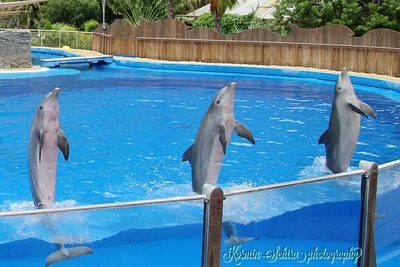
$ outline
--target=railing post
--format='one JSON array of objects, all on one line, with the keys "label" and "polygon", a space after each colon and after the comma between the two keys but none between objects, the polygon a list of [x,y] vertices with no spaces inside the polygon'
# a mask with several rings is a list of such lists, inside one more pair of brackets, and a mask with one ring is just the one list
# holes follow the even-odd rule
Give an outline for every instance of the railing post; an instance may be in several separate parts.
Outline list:
[{"label": "railing post", "polygon": [[362,255],[358,263],[358,267],[376,267],[376,259],[375,240],[374,236],[375,214],[377,191],[378,167],[375,163],[366,161],[360,161],[359,167],[367,172],[362,175],[361,188],[361,211],[360,230],[360,234],[359,245],[362,250]]},{"label": "railing post", "polygon": [[61,31],[58,31],[58,37],[59,41],[58,48],[61,48]]},{"label": "railing post", "polygon": [[202,262],[202,267],[220,267],[221,241],[222,217],[223,209],[223,205],[224,195],[222,189],[206,183],[203,187],[203,194],[207,196],[207,198],[204,202],[203,225],[203,239]]}]

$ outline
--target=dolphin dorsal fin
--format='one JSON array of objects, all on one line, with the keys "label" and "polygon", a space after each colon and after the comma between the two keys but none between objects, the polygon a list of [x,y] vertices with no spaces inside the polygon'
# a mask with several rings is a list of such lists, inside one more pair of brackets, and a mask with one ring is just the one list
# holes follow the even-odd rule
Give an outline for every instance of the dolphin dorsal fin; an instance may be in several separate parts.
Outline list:
[{"label": "dolphin dorsal fin", "polygon": [[192,145],[188,147],[188,148],[184,153],[182,156],[182,162],[188,161],[191,162],[192,151],[193,143]]},{"label": "dolphin dorsal fin", "polygon": [[246,139],[252,143],[253,144],[255,144],[255,141],[253,136],[251,132],[245,125],[240,122],[236,120],[235,123],[235,127],[234,129],[235,131],[238,135],[239,136]]}]

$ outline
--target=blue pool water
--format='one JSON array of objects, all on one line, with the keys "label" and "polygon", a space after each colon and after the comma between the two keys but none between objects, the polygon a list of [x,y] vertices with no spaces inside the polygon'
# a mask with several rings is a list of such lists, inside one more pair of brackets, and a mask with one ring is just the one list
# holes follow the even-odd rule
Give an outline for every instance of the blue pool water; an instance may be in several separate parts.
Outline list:
[{"label": "blue pool water", "polygon": [[[229,190],[317,176],[326,174],[324,146],[317,144],[318,139],[328,126],[334,83],[327,81],[271,76],[170,71],[110,66],[112,67],[93,67],[87,70],[61,70],[59,75],[29,75],[25,78],[0,80],[0,178],[0,209],[5,210],[33,209],[27,171],[27,150],[30,127],[35,110],[45,94],[55,87],[60,87],[60,115],[62,126],[70,144],[70,158],[67,163],[59,156],[57,183],[57,206],[66,206],[191,195],[190,165],[181,161],[181,155],[194,140],[198,125],[217,90],[233,81],[237,83],[235,106],[236,118],[248,126],[257,141],[255,146],[234,135],[225,157],[218,183],[225,190]],[[181,225],[193,225],[188,231],[193,235],[188,241],[200,254],[202,206],[199,202],[144,207],[115,211],[93,212],[55,216],[51,219],[60,232],[71,232],[56,237],[67,243],[86,243],[99,242],[98,250],[115,250],[99,241],[129,229],[156,229]],[[346,207],[359,206],[359,178],[355,177],[347,180],[319,185],[308,185],[304,191],[293,189],[252,195],[250,200],[245,196],[228,198],[223,216],[242,225],[260,224],[249,232],[260,234],[261,224],[272,218],[281,218],[282,214],[322,203],[347,201]],[[376,120],[363,118],[359,141],[350,168],[355,169],[361,159],[382,163],[400,158],[400,93],[356,84],[356,91],[359,98],[373,107],[379,116]],[[0,229],[0,243],[8,245],[17,240],[25,240],[25,245],[34,244],[29,238],[36,238],[45,242],[56,242],[54,233],[43,225],[44,218],[29,217],[3,220]],[[380,194],[399,189],[400,172],[393,172],[380,185]],[[325,244],[322,237],[315,237],[316,241],[308,244],[311,249],[316,242],[321,246],[346,248],[348,244],[357,244],[357,236]],[[47,249],[21,261],[4,257],[8,265],[22,266],[27,262],[43,261],[49,246],[41,243]],[[357,230],[359,214],[345,215],[350,222],[343,230]],[[278,236],[264,235],[269,238],[267,243],[260,239],[259,246],[275,246]],[[161,233],[159,244],[146,244],[154,250],[166,245]],[[125,241],[123,249],[140,249],[131,247]],[[83,267],[90,258],[86,256],[81,263]],[[148,237],[149,233],[143,232],[139,236]],[[300,243],[290,242],[297,249]],[[62,263],[70,267],[73,261]]]}]

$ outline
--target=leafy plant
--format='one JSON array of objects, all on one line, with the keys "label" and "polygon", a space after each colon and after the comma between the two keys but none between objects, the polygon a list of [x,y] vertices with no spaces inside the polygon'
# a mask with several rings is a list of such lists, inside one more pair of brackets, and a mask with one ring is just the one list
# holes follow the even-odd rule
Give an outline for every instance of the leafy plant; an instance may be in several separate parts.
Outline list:
[{"label": "leafy plant", "polygon": [[148,21],[155,21],[166,17],[166,11],[165,0],[126,0],[124,1],[110,1],[109,5],[115,14],[122,15],[127,22],[134,26],[138,26],[140,22],[140,17]]},{"label": "leafy plant", "polygon": [[294,23],[303,28],[316,27],[328,24],[329,23],[346,25],[354,31],[357,35],[361,35],[372,29],[382,27],[400,31],[400,1],[396,0],[337,0],[333,1],[315,0],[280,0],[276,6],[274,27],[283,31],[287,31],[287,27],[288,23]]},{"label": "leafy plant", "polygon": [[[221,21],[221,25],[222,33],[228,34],[232,34],[240,32],[248,29],[259,28],[269,28],[269,23],[265,20],[256,17],[254,13],[242,16],[235,14],[230,14],[228,13],[223,16]],[[194,20],[192,24],[192,28],[201,27],[206,27],[211,29],[215,29],[215,22],[214,18],[210,13],[206,13]]]},{"label": "leafy plant", "polygon": [[88,20],[90,21],[86,21],[83,25],[83,30],[86,32],[92,32],[99,26],[99,22],[95,20]]},{"label": "leafy plant", "polygon": [[215,27],[218,32],[222,32],[222,18],[228,8],[231,8],[237,4],[237,0],[210,0],[210,10],[214,17],[215,21]]},{"label": "leafy plant", "polygon": [[52,23],[63,23],[70,24],[78,28],[82,27],[84,22],[92,19],[100,21],[101,17],[101,10],[99,1],[95,0],[70,0],[66,1],[60,0],[49,0],[42,8],[42,17],[48,20]]}]

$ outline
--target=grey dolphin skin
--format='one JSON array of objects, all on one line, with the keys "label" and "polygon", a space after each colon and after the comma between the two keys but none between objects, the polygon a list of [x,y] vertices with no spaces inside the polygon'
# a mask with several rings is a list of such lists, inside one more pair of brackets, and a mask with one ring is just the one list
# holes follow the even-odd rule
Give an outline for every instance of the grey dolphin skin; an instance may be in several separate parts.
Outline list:
[{"label": "grey dolphin skin", "polygon": [[[57,147],[61,150],[64,156],[65,160],[68,160],[69,154],[69,145],[66,137],[61,128],[58,116],[59,112],[59,108],[58,97],[60,90],[57,88],[47,94],[36,111],[31,128],[28,153],[29,177],[33,201],[37,208],[46,208],[51,206],[55,200],[57,163],[58,151]],[[65,259],[76,257],[80,255],[92,253],[92,249],[85,247],[79,247],[66,249],[63,244],[60,244],[60,249],[49,256],[46,261],[46,266],[52,263]]]},{"label": "grey dolphin skin", "polygon": [[369,105],[359,100],[356,95],[348,74],[344,67],[336,82],[329,127],[320,137],[318,143],[325,145],[326,155],[326,166],[334,173],[345,172],[349,165],[358,139],[361,122],[361,115],[368,117],[368,115],[376,119],[376,113]]},{"label": "grey dolphin skin", "polygon": [[222,162],[233,131],[236,131],[239,136],[245,138],[255,145],[255,141],[252,134],[248,128],[238,121],[235,120],[234,113],[234,99],[236,84],[232,82],[229,86],[221,89],[214,98],[201,122],[194,143],[184,153],[182,157],[182,162],[189,161],[192,169],[192,183],[193,191],[200,194],[202,193],[202,188],[205,183],[216,184],[218,177]]},{"label": "grey dolphin skin", "polygon": [[247,242],[254,240],[258,240],[258,238],[250,237],[238,237],[235,230],[234,223],[230,221],[226,221],[222,224],[223,230],[228,239],[224,240],[224,243],[227,244],[239,244]]}]

